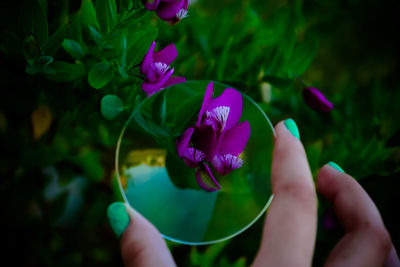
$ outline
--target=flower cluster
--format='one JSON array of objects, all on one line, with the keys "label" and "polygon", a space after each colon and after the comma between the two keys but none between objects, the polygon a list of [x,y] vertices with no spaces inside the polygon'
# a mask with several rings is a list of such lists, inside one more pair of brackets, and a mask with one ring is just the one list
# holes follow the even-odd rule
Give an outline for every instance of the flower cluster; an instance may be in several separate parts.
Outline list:
[{"label": "flower cluster", "polygon": [[[210,163],[217,172],[222,175],[228,174],[233,170],[242,166],[243,162],[239,155],[244,149],[250,136],[250,127],[248,121],[238,123],[240,119],[242,111],[242,97],[240,93],[234,89],[230,88],[225,89],[219,97],[212,99],[213,91],[213,83],[210,83],[207,87],[203,101],[196,124],[185,131],[178,139],[176,144],[178,156],[182,158],[187,166],[193,168],[197,168],[196,173],[196,180],[201,188],[207,191],[213,191],[218,190],[220,186],[213,175],[207,163]],[[215,187],[209,185],[203,181],[203,173],[214,183]]]},{"label": "flower cluster", "polygon": [[179,83],[185,82],[185,77],[171,77],[174,72],[174,68],[170,68],[170,64],[174,61],[177,56],[177,51],[174,44],[170,44],[158,52],[154,52],[155,45],[155,41],[153,41],[139,68],[141,73],[145,76],[145,80],[142,84],[142,89],[146,92],[148,97],[166,87],[172,85]]},{"label": "flower cluster", "polygon": [[143,3],[147,9],[151,11],[155,11],[158,16],[163,20],[174,24],[175,23],[188,16],[187,11],[189,3],[189,0],[148,0]]}]

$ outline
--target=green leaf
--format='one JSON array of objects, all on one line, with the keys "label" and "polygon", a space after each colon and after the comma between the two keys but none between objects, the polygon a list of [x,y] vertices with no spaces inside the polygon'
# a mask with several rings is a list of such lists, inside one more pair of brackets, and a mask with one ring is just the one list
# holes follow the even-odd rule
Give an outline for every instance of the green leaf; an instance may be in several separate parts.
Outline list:
[{"label": "green leaf", "polygon": [[121,7],[127,11],[130,11],[128,10],[132,9],[133,5],[132,0],[120,0],[120,7]]},{"label": "green leaf", "polygon": [[160,126],[164,126],[165,125],[166,113],[166,100],[167,92],[160,92],[162,93],[156,95],[152,105],[153,109],[152,110],[153,119],[156,123],[162,125]]},{"label": "green leaf", "polygon": [[302,75],[307,69],[311,63],[318,49],[318,40],[315,38],[308,38],[303,42],[298,44],[295,48],[292,56],[290,61],[290,69],[293,75],[297,77],[298,76]]},{"label": "green leaf", "polygon": [[65,31],[64,27],[60,27],[47,41],[47,42],[43,44],[42,49],[42,50],[45,55],[54,56],[61,46],[65,37]]},{"label": "green leaf", "polygon": [[23,50],[25,58],[29,64],[33,64],[34,60],[37,59],[40,55],[41,54],[40,47],[35,37],[31,35],[29,35],[23,42],[22,47],[23,45]]},{"label": "green leaf", "polygon": [[28,74],[36,74],[41,72],[45,70],[48,65],[52,62],[53,62],[53,57],[49,56],[42,56],[39,58],[34,60],[33,64],[31,65],[27,65],[26,69],[25,69]]},{"label": "green leaf", "polygon": [[129,46],[127,52],[127,67],[126,69],[128,70],[133,66],[138,64],[143,60],[144,56],[147,52],[153,40],[155,40],[158,34],[158,29],[156,28],[149,28],[149,29],[141,31],[137,31],[135,34],[134,38],[132,41],[132,45]]},{"label": "green leaf", "polygon": [[115,0],[97,0],[95,6],[96,11],[98,20],[103,33],[108,33],[113,29],[116,24],[117,20],[117,9]]},{"label": "green leaf", "polygon": [[76,59],[80,59],[85,56],[83,55],[85,54],[81,45],[77,42],[73,40],[69,39],[65,39],[62,44],[63,49],[73,58]]},{"label": "green leaf", "polygon": [[93,65],[89,72],[88,79],[89,83],[93,88],[98,89],[99,89],[105,86],[112,78],[113,73],[113,69],[110,63],[108,62],[103,62]]},{"label": "green leaf", "polygon": [[89,25],[88,26],[89,32],[93,40],[96,44],[101,45],[102,43],[102,36],[93,26]]},{"label": "green leaf", "polygon": [[113,119],[119,115],[123,110],[124,109],[122,100],[117,96],[113,95],[107,95],[102,98],[100,107],[101,109],[101,113],[105,118],[109,120]]},{"label": "green leaf", "polygon": [[37,40],[40,45],[44,44],[48,38],[48,26],[46,13],[41,4],[38,0],[26,0],[21,7],[21,11],[19,19],[19,24],[20,30],[22,35],[26,35],[30,33],[33,33]]},{"label": "green leaf", "polygon": [[66,81],[71,81],[76,80],[82,78],[86,75],[86,71],[85,67],[81,64],[73,64],[66,62],[60,61],[56,61],[51,64],[50,67],[54,69],[55,73],[52,75],[47,75],[48,78],[52,80],[61,82]]},{"label": "green leaf", "polygon": [[96,11],[93,5],[92,1],[88,0],[82,0],[82,2],[80,10],[81,21],[82,25],[86,25],[94,27],[97,29],[100,29],[100,25],[99,25],[96,13]]}]

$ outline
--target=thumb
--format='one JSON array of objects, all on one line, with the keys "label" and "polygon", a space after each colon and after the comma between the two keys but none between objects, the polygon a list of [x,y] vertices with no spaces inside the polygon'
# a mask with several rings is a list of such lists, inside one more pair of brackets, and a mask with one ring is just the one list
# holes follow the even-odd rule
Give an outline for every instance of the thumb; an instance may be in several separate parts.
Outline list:
[{"label": "thumb", "polygon": [[121,251],[124,264],[128,267],[135,266],[175,266],[174,261],[167,247],[165,242],[156,228],[145,218],[143,216],[128,205],[121,202],[115,202],[108,207],[107,213],[111,227],[116,235],[121,238]]}]

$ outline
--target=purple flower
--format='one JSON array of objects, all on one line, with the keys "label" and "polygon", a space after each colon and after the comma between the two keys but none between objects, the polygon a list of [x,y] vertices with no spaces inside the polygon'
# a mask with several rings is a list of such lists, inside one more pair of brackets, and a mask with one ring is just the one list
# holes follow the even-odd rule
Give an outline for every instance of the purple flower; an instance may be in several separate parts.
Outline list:
[{"label": "purple flower", "polygon": [[155,44],[154,40],[143,60],[140,66],[140,72],[146,76],[145,80],[142,84],[142,89],[146,92],[148,97],[157,92],[168,86],[173,85],[179,83],[185,82],[185,77],[171,77],[174,72],[174,68],[170,68],[170,64],[174,61],[177,56],[177,51],[174,45],[175,44],[171,44],[161,50],[157,52],[154,52]]},{"label": "purple flower", "polygon": [[333,109],[334,105],[316,88],[312,87],[307,87],[305,88],[304,88],[302,93],[305,103],[311,108],[317,111],[329,112]]},{"label": "purple flower", "polygon": [[156,11],[156,14],[163,20],[174,24],[175,23],[188,16],[187,11],[189,3],[189,0],[147,0],[144,4],[147,9],[151,11]]},{"label": "purple flower", "polygon": [[[196,173],[196,179],[200,187],[208,191],[214,191],[219,189],[220,187],[206,162],[210,163],[217,172],[222,175],[228,174],[233,170],[242,166],[243,162],[239,155],[244,149],[250,136],[250,127],[248,121],[238,123],[240,119],[242,111],[242,97],[240,93],[232,88],[228,88],[218,97],[212,100],[213,90],[213,83],[211,82],[207,87],[203,101],[196,124],[185,131],[177,140],[177,148],[178,156],[182,158],[187,166],[193,168],[197,168]],[[204,177],[206,177],[215,187],[210,186],[204,181]]]}]

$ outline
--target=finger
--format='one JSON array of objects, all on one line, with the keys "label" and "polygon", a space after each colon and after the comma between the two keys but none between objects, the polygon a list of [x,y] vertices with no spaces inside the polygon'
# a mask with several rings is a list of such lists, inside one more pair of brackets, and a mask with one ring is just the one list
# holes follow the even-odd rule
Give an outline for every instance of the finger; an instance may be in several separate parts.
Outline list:
[{"label": "finger", "polygon": [[174,261],[165,243],[157,229],[146,219],[140,214],[128,205],[120,202],[117,202],[110,205],[108,209],[108,216],[112,227],[117,236],[121,237],[121,251],[124,264],[126,267],[141,266],[175,266]]},{"label": "finger", "polygon": [[316,195],[314,185],[304,149],[298,137],[297,127],[292,120],[284,122],[279,122],[275,128],[277,136],[275,140],[272,169],[272,184],[274,197],[270,206],[265,222],[261,246],[254,262],[254,266],[311,266],[316,234],[317,208],[316,207]]},{"label": "finger", "polygon": [[335,247],[328,258],[326,265],[329,266],[383,266],[388,256],[392,246],[390,236],[385,228],[379,213],[375,205],[368,195],[358,183],[350,176],[346,174],[334,163],[326,164],[320,171],[317,180],[317,190],[326,197],[329,201],[333,203],[335,212],[345,231],[345,235]]}]

